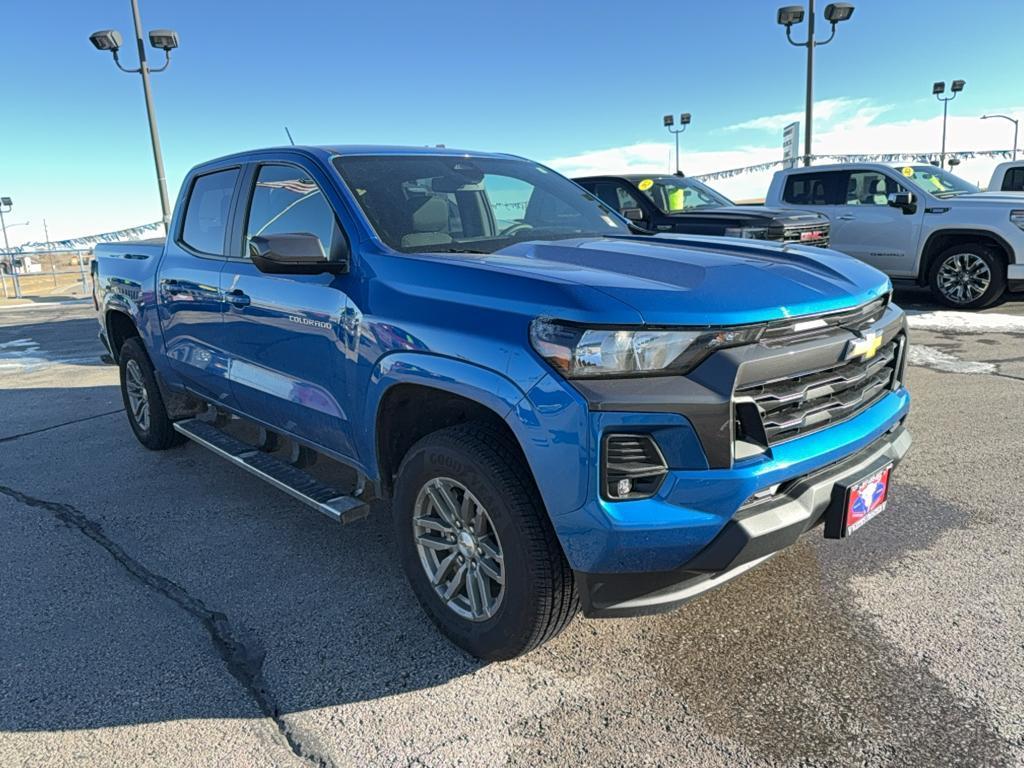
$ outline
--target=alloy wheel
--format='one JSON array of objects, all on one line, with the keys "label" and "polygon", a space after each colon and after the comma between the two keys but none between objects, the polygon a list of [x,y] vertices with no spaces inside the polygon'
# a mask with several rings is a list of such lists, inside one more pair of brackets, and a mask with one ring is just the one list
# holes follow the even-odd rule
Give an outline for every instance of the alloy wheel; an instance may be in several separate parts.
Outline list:
[{"label": "alloy wheel", "polygon": [[429,480],[418,492],[413,517],[413,535],[421,563],[433,589],[448,608],[463,618],[473,621],[484,621],[494,616],[503,600],[505,578],[503,549],[492,521],[483,505],[464,485],[453,479],[440,477]]},{"label": "alloy wheel", "polygon": [[942,294],[952,302],[958,304],[967,304],[977,300],[988,290],[992,279],[991,271],[986,261],[975,253],[955,253],[945,259],[937,274],[937,285]]},{"label": "alloy wheel", "polygon": [[130,358],[125,365],[125,386],[132,415],[137,425],[144,431],[148,432],[150,423],[150,407],[148,395],[141,368],[136,360]]}]

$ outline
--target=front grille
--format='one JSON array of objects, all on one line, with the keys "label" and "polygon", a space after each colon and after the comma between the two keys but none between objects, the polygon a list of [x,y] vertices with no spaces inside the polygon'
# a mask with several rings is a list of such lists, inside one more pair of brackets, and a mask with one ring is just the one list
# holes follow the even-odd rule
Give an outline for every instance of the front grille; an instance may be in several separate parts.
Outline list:
[{"label": "front grille", "polygon": [[[902,341],[901,336],[883,347],[870,359],[857,359],[803,374],[769,381],[735,390],[737,406],[753,401],[759,412],[763,428],[757,435],[771,445],[815,431],[848,419],[864,410],[893,388],[897,379]],[[744,427],[746,433],[754,430]],[[740,419],[742,424],[750,419]]]},{"label": "front grille", "polygon": [[[648,435],[638,434],[613,434],[606,436],[604,443],[604,452],[603,491],[606,498],[617,500],[635,499],[648,497],[656,493],[666,474],[667,468],[666,462],[653,438]],[[629,480],[630,490],[621,494],[618,488],[620,480]]]},{"label": "front grille", "polygon": [[786,227],[783,233],[782,242],[789,244],[796,244],[823,247],[828,247],[830,242],[830,223],[825,223],[817,224]]},{"label": "front grille", "polygon": [[884,313],[888,306],[891,297],[887,294],[854,308],[827,313],[802,316],[775,321],[769,324],[761,338],[762,342],[769,346],[776,346],[802,340],[827,333],[839,328],[857,332],[874,324]]}]

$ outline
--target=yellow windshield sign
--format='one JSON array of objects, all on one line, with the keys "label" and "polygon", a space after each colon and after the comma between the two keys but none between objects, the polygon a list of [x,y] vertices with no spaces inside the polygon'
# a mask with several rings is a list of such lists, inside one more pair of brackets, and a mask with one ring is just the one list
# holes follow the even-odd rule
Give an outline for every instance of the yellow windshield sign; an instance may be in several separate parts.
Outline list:
[{"label": "yellow windshield sign", "polygon": [[911,167],[902,167],[902,174],[906,177],[912,177],[914,174],[914,169]]},{"label": "yellow windshield sign", "polygon": [[654,183],[652,179],[642,179],[638,184],[638,188],[642,191],[647,191],[652,187]]}]

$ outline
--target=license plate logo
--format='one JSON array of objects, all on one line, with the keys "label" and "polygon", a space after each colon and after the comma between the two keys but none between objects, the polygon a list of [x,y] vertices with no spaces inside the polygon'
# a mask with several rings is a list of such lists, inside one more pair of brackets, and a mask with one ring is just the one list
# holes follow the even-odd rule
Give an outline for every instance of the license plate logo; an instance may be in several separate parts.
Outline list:
[{"label": "license plate logo", "polygon": [[850,488],[846,505],[845,526],[847,536],[855,531],[868,521],[884,510],[887,500],[891,470],[891,466],[879,471],[867,479],[860,482]]}]

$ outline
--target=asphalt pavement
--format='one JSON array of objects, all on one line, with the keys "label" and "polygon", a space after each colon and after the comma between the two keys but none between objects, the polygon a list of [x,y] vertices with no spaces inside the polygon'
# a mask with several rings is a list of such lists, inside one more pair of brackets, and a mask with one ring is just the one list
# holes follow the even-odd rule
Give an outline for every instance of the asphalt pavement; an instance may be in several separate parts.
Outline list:
[{"label": "asphalt pavement", "polygon": [[0,766],[41,766],[1024,766],[1024,597],[1021,510],[1024,506],[1024,300],[965,317],[938,310],[916,292],[898,298],[914,311],[911,426],[916,444],[897,473],[889,508],[851,538],[838,544],[813,535],[753,571],[669,614],[630,620],[576,621],[557,640],[519,660],[485,666],[451,646],[422,615],[396,563],[386,512],[379,508],[366,520],[342,528],[194,445],[155,454],[137,444],[122,412],[115,368],[100,363],[91,306],[54,304],[0,309]]}]

